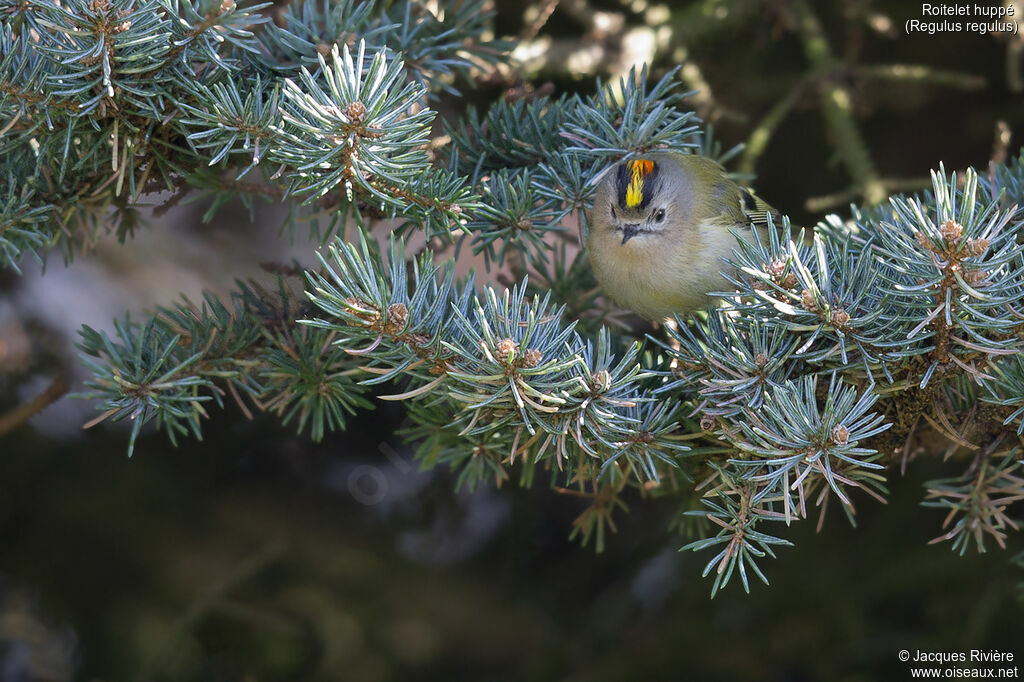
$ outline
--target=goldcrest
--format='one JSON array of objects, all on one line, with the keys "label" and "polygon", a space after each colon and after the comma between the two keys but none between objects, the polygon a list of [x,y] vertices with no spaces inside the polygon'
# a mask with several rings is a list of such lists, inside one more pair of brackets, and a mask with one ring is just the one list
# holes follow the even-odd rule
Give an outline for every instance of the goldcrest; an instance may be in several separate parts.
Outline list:
[{"label": "goldcrest", "polygon": [[619,305],[656,320],[693,311],[712,302],[709,292],[725,290],[730,286],[722,273],[731,267],[724,261],[738,245],[729,228],[750,229],[751,223],[763,231],[769,212],[778,225],[778,213],[754,194],[728,178],[723,167],[707,157],[668,151],[654,152],[619,163],[608,172],[599,187],[590,216],[590,227],[586,245],[593,271],[604,291]]}]

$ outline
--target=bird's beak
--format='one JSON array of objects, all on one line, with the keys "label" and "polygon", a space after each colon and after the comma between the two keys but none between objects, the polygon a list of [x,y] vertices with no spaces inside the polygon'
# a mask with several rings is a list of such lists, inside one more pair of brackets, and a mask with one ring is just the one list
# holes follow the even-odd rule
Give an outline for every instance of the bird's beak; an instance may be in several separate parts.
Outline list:
[{"label": "bird's beak", "polygon": [[639,224],[627,224],[622,227],[623,234],[622,245],[626,244],[628,240],[635,236],[639,231]]}]

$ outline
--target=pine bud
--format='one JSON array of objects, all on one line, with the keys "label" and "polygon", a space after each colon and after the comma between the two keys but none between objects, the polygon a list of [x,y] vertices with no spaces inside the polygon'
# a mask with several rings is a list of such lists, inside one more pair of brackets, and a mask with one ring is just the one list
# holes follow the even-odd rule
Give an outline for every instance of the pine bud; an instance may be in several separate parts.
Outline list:
[{"label": "pine bud", "polygon": [[831,437],[833,443],[841,446],[847,444],[849,440],[849,430],[845,425],[839,424],[832,430]]},{"label": "pine bud", "polygon": [[405,326],[408,319],[408,310],[405,304],[399,303],[388,305],[387,314],[387,320],[384,331],[390,334],[394,334],[400,332]]},{"label": "pine bud", "polygon": [[435,361],[434,365],[428,370],[431,375],[438,376],[446,374],[456,368],[449,359],[440,359]]},{"label": "pine bud", "polygon": [[528,369],[536,367],[540,364],[543,357],[541,352],[535,349],[529,349],[523,354],[522,359],[521,366]]},{"label": "pine bud", "polygon": [[940,232],[942,236],[949,245],[959,240],[963,233],[963,229],[961,225],[952,219],[948,219],[940,226]]},{"label": "pine bud", "polygon": [[765,268],[765,272],[775,278],[777,278],[781,276],[785,270],[786,265],[783,261],[776,259]]},{"label": "pine bud", "polygon": [[794,272],[789,272],[783,280],[782,284],[783,288],[790,289],[794,287],[799,283],[797,277]]},{"label": "pine bud", "polygon": [[973,286],[983,282],[988,276],[988,272],[980,269],[964,269],[962,276],[964,281]]},{"label": "pine bud", "polygon": [[408,343],[415,348],[426,346],[431,342],[431,337],[425,334],[419,333],[413,333],[408,336]]},{"label": "pine bud", "polygon": [[361,124],[366,113],[365,105],[359,101],[355,101],[347,105],[344,112],[346,117],[350,120],[351,123],[356,125]]},{"label": "pine bud", "polygon": [[328,43],[324,42],[320,42],[316,47],[316,51],[322,56],[326,58],[330,55],[332,47]]},{"label": "pine bud", "polygon": [[923,232],[919,231],[915,231],[914,236],[919,245],[927,249],[931,250],[931,245],[927,237]]},{"label": "pine bud", "polygon": [[519,344],[510,338],[506,338],[499,341],[496,348],[496,355],[500,361],[507,364],[514,355],[518,354],[519,348]]},{"label": "pine bud", "polygon": [[965,250],[969,256],[976,257],[983,255],[989,247],[990,244],[988,240],[983,238],[973,239],[968,240]]},{"label": "pine bud", "polygon": [[702,431],[711,431],[715,428],[716,424],[716,420],[713,416],[705,414],[701,416],[700,421],[700,427]]},{"label": "pine bud", "polygon": [[366,311],[374,307],[367,302],[355,297],[347,297],[344,302],[357,309],[352,311],[352,314],[364,321],[370,326],[376,325],[380,319],[380,314],[376,310]]},{"label": "pine bud", "polygon": [[768,358],[766,354],[762,353],[758,353],[754,359],[755,365],[759,368],[763,369],[768,363]]},{"label": "pine bud", "polygon": [[804,289],[801,293],[802,306],[808,311],[813,312],[818,312],[818,307],[813,295],[808,289]]},{"label": "pine bud", "polygon": [[848,323],[850,319],[850,315],[844,310],[839,307],[831,312],[830,319],[832,326],[837,327],[841,327]]}]

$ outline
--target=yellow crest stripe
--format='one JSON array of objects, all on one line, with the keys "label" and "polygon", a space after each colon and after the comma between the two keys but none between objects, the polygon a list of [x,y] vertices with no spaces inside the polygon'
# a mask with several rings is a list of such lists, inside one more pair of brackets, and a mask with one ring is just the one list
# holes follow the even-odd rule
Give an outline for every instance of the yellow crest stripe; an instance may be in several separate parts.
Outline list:
[{"label": "yellow crest stripe", "polygon": [[653,161],[647,160],[634,160],[629,163],[630,178],[625,195],[625,200],[627,208],[637,208],[643,201],[643,187],[645,179],[653,172],[654,166]]}]

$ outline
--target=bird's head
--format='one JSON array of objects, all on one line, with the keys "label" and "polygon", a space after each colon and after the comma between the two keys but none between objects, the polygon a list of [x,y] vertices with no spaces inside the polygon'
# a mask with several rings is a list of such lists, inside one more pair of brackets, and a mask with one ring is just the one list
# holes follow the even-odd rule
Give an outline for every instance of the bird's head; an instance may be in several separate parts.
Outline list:
[{"label": "bird's head", "polygon": [[682,170],[674,161],[661,155],[624,160],[611,169],[599,189],[594,209],[597,226],[621,234],[623,246],[635,238],[644,238],[660,234],[671,224],[670,219],[677,209],[672,188],[681,181]]}]

